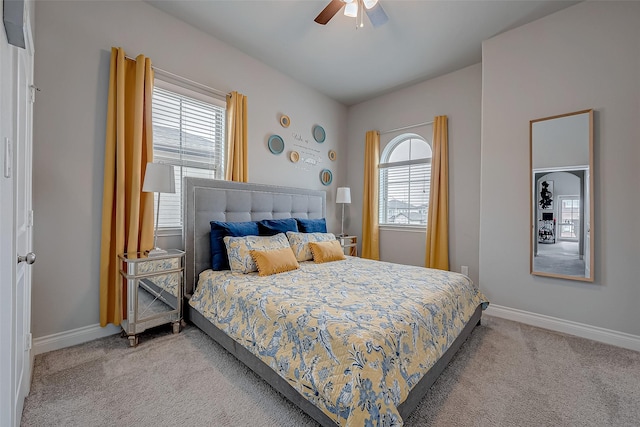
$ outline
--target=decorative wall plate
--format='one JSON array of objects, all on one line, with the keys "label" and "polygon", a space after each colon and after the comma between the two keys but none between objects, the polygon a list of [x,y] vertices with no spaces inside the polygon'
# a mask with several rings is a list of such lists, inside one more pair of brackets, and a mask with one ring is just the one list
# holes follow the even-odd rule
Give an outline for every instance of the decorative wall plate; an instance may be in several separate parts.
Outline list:
[{"label": "decorative wall plate", "polygon": [[285,144],[284,143],[283,139],[278,135],[273,135],[269,137],[268,143],[268,147],[270,151],[274,154],[279,154],[283,152]]},{"label": "decorative wall plate", "polygon": [[298,152],[296,151],[291,151],[289,155],[290,161],[294,163],[298,162],[300,157]]},{"label": "decorative wall plate", "polygon": [[290,120],[289,116],[285,115],[282,115],[280,118],[280,123],[282,127],[287,128],[288,128],[290,124]]},{"label": "decorative wall plate", "polygon": [[332,180],[332,173],[331,171],[327,169],[323,169],[320,173],[320,180],[323,185],[327,186],[331,184]]},{"label": "decorative wall plate", "polygon": [[326,138],[326,134],[324,129],[319,125],[315,125],[312,130],[313,136],[316,142],[320,143],[324,142]]},{"label": "decorative wall plate", "polygon": [[337,154],[335,150],[329,150],[328,155],[328,156],[331,161],[335,161],[337,158]]}]

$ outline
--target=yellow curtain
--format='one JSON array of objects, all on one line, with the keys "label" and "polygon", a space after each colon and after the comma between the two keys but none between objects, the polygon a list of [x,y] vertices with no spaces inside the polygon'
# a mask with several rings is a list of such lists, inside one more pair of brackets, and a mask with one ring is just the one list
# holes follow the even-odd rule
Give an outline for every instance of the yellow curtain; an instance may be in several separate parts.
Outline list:
[{"label": "yellow curtain", "polygon": [[379,172],[378,168],[380,155],[380,133],[377,131],[369,131],[366,133],[365,148],[364,173],[363,208],[362,209],[362,257],[375,260],[379,260],[379,249],[378,196]]},{"label": "yellow curtain", "polygon": [[439,116],[434,119],[433,132],[433,153],[431,169],[431,183],[427,224],[426,253],[425,267],[434,268],[444,270],[449,270],[448,248],[448,143],[447,116]]},{"label": "yellow curtain", "polygon": [[151,100],[153,85],[153,73],[150,59],[140,55],[134,60],[126,59],[124,49],[112,47],[111,58],[105,151],[100,272],[100,325],[105,326],[109,323],[119,325],[126,314],[122,302],[122,296],[126,297],[126,288],[119,274],[118,255],[125,252],[130,253],[151,249],[153,245],[153,193],[141,192],[146,163],[153,161],[153,149],[151,119]]},{"label": "yellow curtain", "polygon": [[247,97],[235,91],[227,95],[226,122],[227,146],[227,158],[225,174],[225,179],[231,181],[244,182],[248,182],[248,154],[247,141],[248,137],[247,126]]}]

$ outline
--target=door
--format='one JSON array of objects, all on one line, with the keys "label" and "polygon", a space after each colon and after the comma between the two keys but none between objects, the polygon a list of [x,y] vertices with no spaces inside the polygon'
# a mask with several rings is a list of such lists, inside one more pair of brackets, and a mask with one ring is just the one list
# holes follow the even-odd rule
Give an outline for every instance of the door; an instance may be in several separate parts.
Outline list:
[{"label": "door", "polygon": [[0,252],[2,259],[0,263],[0,321],[0,337],[2,344],[0,348],[0,426],[19,426],[24,400],[29,391],[32,367],[30,322],[31,316],[31,266],[35,258],[31,252],[33,220],[31,187],[32,142],[33,66],[33,48],[30,27],[26,24],[26,50],[8,45],[4,37],[0,43],[2,65],[0,72],[3,98],[1,115],[2,171],[0,189],[2,203],[0,207]]}]

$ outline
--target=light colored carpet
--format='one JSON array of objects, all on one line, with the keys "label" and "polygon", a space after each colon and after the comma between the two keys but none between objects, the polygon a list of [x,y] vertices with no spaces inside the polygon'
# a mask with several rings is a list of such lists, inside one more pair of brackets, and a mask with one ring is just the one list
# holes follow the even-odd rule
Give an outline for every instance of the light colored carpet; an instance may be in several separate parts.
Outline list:
[{"label": "light colored carpet", "polygon": [[[73,347],[37,356],[31,393],[26,400],[22,420],[22,426],[246,426],[312,426],[316,424],[197,328],[190,326],[177,335],[172,335],[169,326],[141,336],[138,348],[129,348],[127,340],[116,335]],[[548,331],[501,319],[483,316],[483,326],[477,327],[414,413],[405,422],[405,426],[640,426],[640,353]]]}]

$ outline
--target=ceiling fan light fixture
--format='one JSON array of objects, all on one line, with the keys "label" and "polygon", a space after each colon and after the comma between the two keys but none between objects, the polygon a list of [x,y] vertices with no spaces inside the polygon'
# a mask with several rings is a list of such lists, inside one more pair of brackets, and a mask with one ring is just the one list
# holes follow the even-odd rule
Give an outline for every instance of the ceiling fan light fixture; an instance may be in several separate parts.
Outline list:
[{"label": "ceiling fan light fixture", "polygon": [[378,2],[378,0],[363,0],[364,5],[366,9],[370,9],[374,7]]},{"label": "ceiling fan light fixture", "polygon": [[344,11],[344,15],[348,17],[357,17],[358,11],[358,5],[357,1],[353,1],[351,2],[346,4],[345,7]]}]

